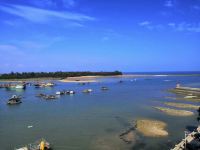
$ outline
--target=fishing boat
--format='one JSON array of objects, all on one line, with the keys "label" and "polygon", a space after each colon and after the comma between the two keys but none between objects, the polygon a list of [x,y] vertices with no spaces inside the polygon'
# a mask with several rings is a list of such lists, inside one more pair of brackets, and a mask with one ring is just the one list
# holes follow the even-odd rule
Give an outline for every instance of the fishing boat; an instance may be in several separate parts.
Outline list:
[{"label": "fishing boat", "polygon": [[45,140],[46,139],[43,139],[39,140],[33,143],[29,144],[26,146],[20,148],[14,149],[17,150],[52,150],[51,146],[50,148],[50,143]]},{"label": "fishing boat", "polygon": [[70,89],[69,94],[75,94],[75,91],[71,90]]},{"label": "fishing boat", "polygon": [[45,84],[46,87],[51,87],[55,85],[54,83],[49,83],[51,82]]},{"label": "fishing boat", "polygon": [[44,96],[44,99],[49,100],[57,99],[56,98],[56,96],[52,95],[48,95]]},{"label": "fishing boat", "polygon": [[57,90],[56,95],[63,95],[63,92],[59,91],[58,92]]},{"label": "fishing boat", "polygon": [[92,91],[92,89],[87,89],[83,90],[83,93],[91,93]]},{"label": "fishing boat", "polygon": [[37,88],[41,87],[41,84],[40,83],[36,83],[35,85],[34,83],[35,88]]},{"label": "fishing boat", "polygon": [[14,87],[17,89],[25,89],[26,87],[26,85],[24,84],[19,84]]},{"label": "fishing boat", "polygon": [[8,100],[7,104],[11,105],[23,103],[21,101],[21,97],[14,95]]},{"label": "fishing boat", "polygon": [[71,90],[69,90],[64,92],[67,94],[75,94],[75,91]]},{"label": "fishing boat", "polygon": [[46,95],[41,93],[39,94],[37,94],[36,97],[45,97]]},{"label": "fishing boat", "polygon": [[103,90],[108,90],[108,88],[106,87],[101,87],[101,90],[105,91]]},{"label": "fishing boat", "polygon": [[56,84],[52,83],[37,83],[33,85],[37,88],[44,87],[52,87]]}]

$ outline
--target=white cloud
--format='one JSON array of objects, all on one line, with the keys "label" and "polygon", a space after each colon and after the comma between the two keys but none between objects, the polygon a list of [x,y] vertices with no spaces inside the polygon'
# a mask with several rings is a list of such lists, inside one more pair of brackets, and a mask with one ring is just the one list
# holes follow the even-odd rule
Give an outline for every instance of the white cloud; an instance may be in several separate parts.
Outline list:
[{"label": "white cloud", "polygon": [[108,41],[110,38],[106,36],[102,38],[102,41]]},{"label": "white cloud", "polygon": [[56,8],[61,7],[63,8],[74,7],[76,4],[75,0],[33,0],[29,2],[32,4],[32,5],[44,8]]},{"label": "white cloud", "polygon": [[73,0],[63,0],[63,3],[68,6],[68,5],[71,6],[75,6],[75,1]]},{"label": "white cloud", "polygon": [[0,44],[0,56],[4,57],[5,56],[15,55],[16,56],[21,56],[25,54],[20,50],[19,49],[17,46],[9,44]]},{"label": "white cloud", "polygon": [[138,24],[144,28],[151,30],[162,30],[166,29],[167,30],[171,29],[175,31],[184,32],[194,32],[199,33],[200,31],[200,22],[198,23],[190,23],[182,22],[178,23],[170,22],[166,24],[158,24],[150,23],[152,24],[146,23],[140,23]]},{"label": "white cloud", "polygon": [[196,10],[200,10],[200,6],[196,5],[195,4],[192,8]]},{"label": "white cloud", "polygon": [[171,22],[167,24],[169,25],[167,26],[174,27],[175,27],[176,24],[172,22]]},{"label": "white cloud", "polygon": [[151,24],[151,22],[147,21],[142,21],[144,22],[140,22],[139,25],[142,26],[147,26]]},{"label": "white cloud", "polygon": [[0,10],[13,15],[23,18],[32,22],[41,23],[45,23],[53,20],[60,19],[75,22],[91,21],[95,20],[95,18],[82,14],[69,12],[67,11],[56,11],[44,9],[37,8],[33,7],[17,5],[11,5],[7,6],[0,6]]},{"label": "white cloud", "polygon": [[174,5],[172,1],[173,0],[166,0],[164,6],[167,7],[173,7]]}]

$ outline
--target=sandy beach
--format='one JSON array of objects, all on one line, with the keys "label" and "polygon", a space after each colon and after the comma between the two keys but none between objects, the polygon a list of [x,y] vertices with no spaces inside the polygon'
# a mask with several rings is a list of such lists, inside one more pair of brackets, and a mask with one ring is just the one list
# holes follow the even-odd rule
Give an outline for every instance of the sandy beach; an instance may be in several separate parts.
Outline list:
[{"label": "sandy beach", "polygon": [[161,75],[147,75],[143,74],[145,75],[131,74],[126,74],[124,75],[120,75],[104,76],[85,76],[73,77],[69,77],[65,79],[59,80],[61,82],[67,82],[65,83],[70,82],[75,82],[79,83],[84,82],[99,82],[98,79],[105,78],[135,78],[144,77],[148,77],[163,76]]},{"label": "sandy beach", "polygon": [[79,83],[86,82],[98,82],[97,79],[98,78],[102,78],[102,76],[82,76],[78,77],[69,77],[65,79],[59,80],[61,82],[66,82],[64,83],[71,82],[75,82]]},{"label": "sandy beach", "polygon": [[98,82],[98,79],[103,78],[116,78],[114,77],[118,78],[127,77],[124,75],[117,75],[115,76],[85,76],[73,77],[69,77],[65,79],[59,80],[61,82],[67,82],[65,83],[70,82],[75,82],[79,83],[86,82]]}]

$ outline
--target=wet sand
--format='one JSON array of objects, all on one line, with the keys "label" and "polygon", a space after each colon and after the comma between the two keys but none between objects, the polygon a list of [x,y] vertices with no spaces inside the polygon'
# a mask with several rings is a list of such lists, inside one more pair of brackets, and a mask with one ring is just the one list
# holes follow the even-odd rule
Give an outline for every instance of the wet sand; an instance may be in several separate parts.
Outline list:
[{"label": "wet sand", "polygon": [[167,99],[171,99],[181,101],[179,100],[183,101],[182,100],[184,101],[193,102],[200,102],[200,99],[198,98],[192,98],[178,97],[164,97]]},{"label": "wet sand", "polygon": [[190,116],[194,115],[194,113],[190,111],[184,110],[179,110],[163,107],[153,107],[156,109],[162,112],[172,116],[182,116],[182,117],[186,116]]},{"label": "wet sand", "polygon": [[167,103],[163,103],[166,105],[179,108],[185,108],[192,109],[196,109],[197,110],[200,106],[196,105],[189,104],[181,103],[165,102]]},{"label": "wet sand", "polygon": [[167,136],[168,134],[168,133],[165,129],[167,125],[167,124],[161,121],[155,120],[143,119],[141,120],[137,120],[136,122],[137,128],[135,129],[144,135],[144,136],[153,137],[158,137]]}]

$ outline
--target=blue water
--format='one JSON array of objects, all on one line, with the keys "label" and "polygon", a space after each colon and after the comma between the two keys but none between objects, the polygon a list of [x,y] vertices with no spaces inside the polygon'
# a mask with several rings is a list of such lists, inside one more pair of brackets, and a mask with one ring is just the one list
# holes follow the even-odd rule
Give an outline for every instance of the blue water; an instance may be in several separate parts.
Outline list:
[{"label": "blue water", "polygon": [[[43,138],[47,140],[53,145],[54,149],[61,150],[113,150],[152,149],[160,149],[164,150],[170,149],[173,145],[184,137],[184,131],[187,125],[197,125],[196,116],[197,115],[195,111],[195,115],[190,117],[175,117],[164,114],[152,108],[154,106],[163,106],[163,102],[176,100],[164,98],[167,96],[175,96],[172,94],[167,92],[167,90],[174,87],[177,83],[181,83],[182,85],[194,87],[200,87],[200,76],[163,76],[161,77],[141,77],[134,81],[135,78],[108,78],[100,79],[100,82],[96,83],[92,83],[82,86],[75,83],[66,83],[56,82],[56,86],[52,88],[43,88],[37,89],[33,87],[29,87],[25,90],[20,91],[0,89],[0,150],[12,150],[19,147],[33,142],[38,139]],[[136,132],[137,141],[132,144],[126,144],[119,138],[119,134],[132,125],[135,119],[145,118],[161,120],[167,123],[167,131],[169,132],[169,136],[161,138],[147,138]],[[52,101],[46,101],[34,96],[39,93],[53,94],[57,91],[63,89],[71,89],[77,92],[75,95],[71,96],[68,95],[62,96],[56,100]],[[5,105],[8,99],[12,94],[23,95],[22,104],[14,106]],[[83,90],[88,88],[93,89],[93,92],[89,94],[82,93]],[[101,86],[106,86],[110,89],[107,91],[100,91]],[[120,84],[118,80],[123,80],[124,82]],[[33,128],[27,128],[30,124]],[[200,104],[196,102],[195,104]]]}]

